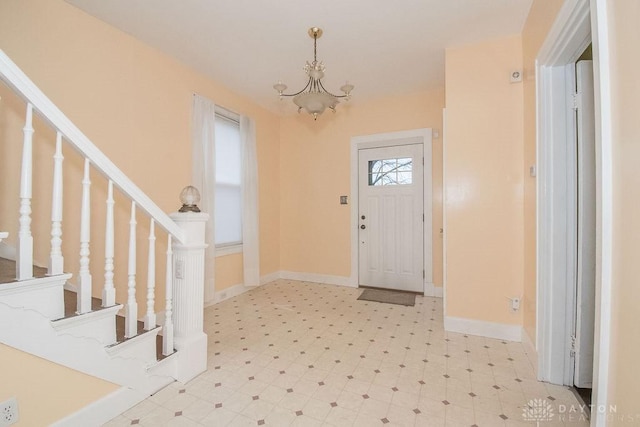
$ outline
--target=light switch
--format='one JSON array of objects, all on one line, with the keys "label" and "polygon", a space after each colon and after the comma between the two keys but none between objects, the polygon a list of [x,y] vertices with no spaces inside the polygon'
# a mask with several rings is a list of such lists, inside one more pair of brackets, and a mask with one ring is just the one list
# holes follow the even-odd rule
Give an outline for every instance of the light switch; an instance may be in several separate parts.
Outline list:
[{"label": "light switch", "polygon": [[343,205],[347,205],[348,203],[348,196],[344,195],[340,196],[340,204]]}]

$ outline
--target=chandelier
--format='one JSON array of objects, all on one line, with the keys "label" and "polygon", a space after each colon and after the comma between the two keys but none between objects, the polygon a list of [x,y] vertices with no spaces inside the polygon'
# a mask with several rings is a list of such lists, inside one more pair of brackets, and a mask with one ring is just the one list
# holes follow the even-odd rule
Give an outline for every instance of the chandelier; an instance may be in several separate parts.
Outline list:
[{"label": "chandelier", "polygon": [[325,89],[322,83],[322,79],[324,76],[325,67],[322,62],[317,60],[317,39],[321,37],[323,33],[322,29],[317,27],[313,27],[308,30],[308,35],[314,39],[314,58],[312,62],[307,61],[304,70],[308,76],[308,81],[305,87],[301,90],[295,93],[289,94],[283,93],[288,87],[280,81],[272,87],[278,92],[281,100],[285,97],[293,97],[293,101],[298,107],[298,113],[303,109],[317,120],[317,116],[321,114],[328,108],[335,112],[335,108],[341,98],[349,100],[354,86],[347,82],[339,88],[345,95],[335,95]]}]

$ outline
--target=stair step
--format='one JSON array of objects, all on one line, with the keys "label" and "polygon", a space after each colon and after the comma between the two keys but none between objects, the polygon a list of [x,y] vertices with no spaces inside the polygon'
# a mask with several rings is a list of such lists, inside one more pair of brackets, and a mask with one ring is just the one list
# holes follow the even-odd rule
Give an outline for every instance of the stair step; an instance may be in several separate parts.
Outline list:
[{"label": "stair step", "polygon": [[106,346],[111,345],[116,343],[116,338],[115,327],[113,323],[113,319],[116,314],[122,307],[122,305],[115,305],[115,306],[104,308],[79,315],[75,315],[70,317],[66,317],[52,321],[52,326],[59,332],[65,332],[78,337],[91,337],[95,338],[101,343]]},{"label": "stair step", "polygon": [[34,267],[34,278],[20,281],[15,280],[15,261],[0,258],[0,300],[11,307],[30,309],[35,310],[50,319],[58,319],[64,315],[64,306],[62,300],[63,287],[67,280],[71,278],[72,274],[64,274],[49,276],[46,275],[46,269],[39,267]]},{"label": "stair step", "polygon": [[106,349],[110,355],[115,356],[129,358],[135,358],[143,361],[148,367],[156,363],[157,363],[156,350],[156,340],[161,329],[159,326],[149,331],[144,331],[135,336],[109,346]]},{"label": "stair step", "polygon": [[[16,282],[16,261],[4,258],[0,258],[0,284]],[[47,269],[42,267],[33,266],[33,278],[41,278],[46,277]]]},{"label": "stair step", "polygon": [[[129,338],[125,338],[125,317],[116,314],[115,319],[115,342],[111,346],[116,346],[127,341],[161,328],[158,326],[150,331],[146,331],[144,328],[144,322],[140,321],[137,322],[137,333],[136,337]],[[77,316],[76,311],[77,297],[77,293],[67,290],[64,291],[65,311],[65,317]],[[156,330],[155,335],[156,346],[155,344],[156,354],[156,360],[159,361],[169,357],[162,354],[162,336]],[[92,298],[91,304],[94,311],[105,310],[101,305],[102,301],[98,298]]]}]

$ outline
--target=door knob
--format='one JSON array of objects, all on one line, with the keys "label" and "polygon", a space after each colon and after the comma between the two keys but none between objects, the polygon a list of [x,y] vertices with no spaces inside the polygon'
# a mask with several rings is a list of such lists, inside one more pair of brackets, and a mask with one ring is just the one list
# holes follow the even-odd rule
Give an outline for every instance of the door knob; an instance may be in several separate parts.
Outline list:
[{"label": "door knob", "polygon": [[366,230],[366,226],[364,224],[359,227],[364,230],[365,228]]},{"label": "door knob", "polygon": [[362,215],[361,218],[362,220],[366,219],[365,215]]}]

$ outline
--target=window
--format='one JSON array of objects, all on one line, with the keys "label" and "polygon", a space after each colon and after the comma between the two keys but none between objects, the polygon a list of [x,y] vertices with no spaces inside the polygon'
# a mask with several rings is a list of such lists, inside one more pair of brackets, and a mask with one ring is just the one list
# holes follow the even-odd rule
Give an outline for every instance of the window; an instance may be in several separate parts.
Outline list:
[{"label": "window", "polygon": [[225,110],[216,108],[215,131],[215,146],[216,174],[215,195],[215,243],[217,248],[242,245],[242,190],[241,186],[242,178],[241,140],[240,135],[239,121],[237,116]]},{"label": "window", "polygon": [[385,159],[369,161],[368,168],[368,186],[403,185],[412,184],[412,158],[394,158],[392,159]]}]

